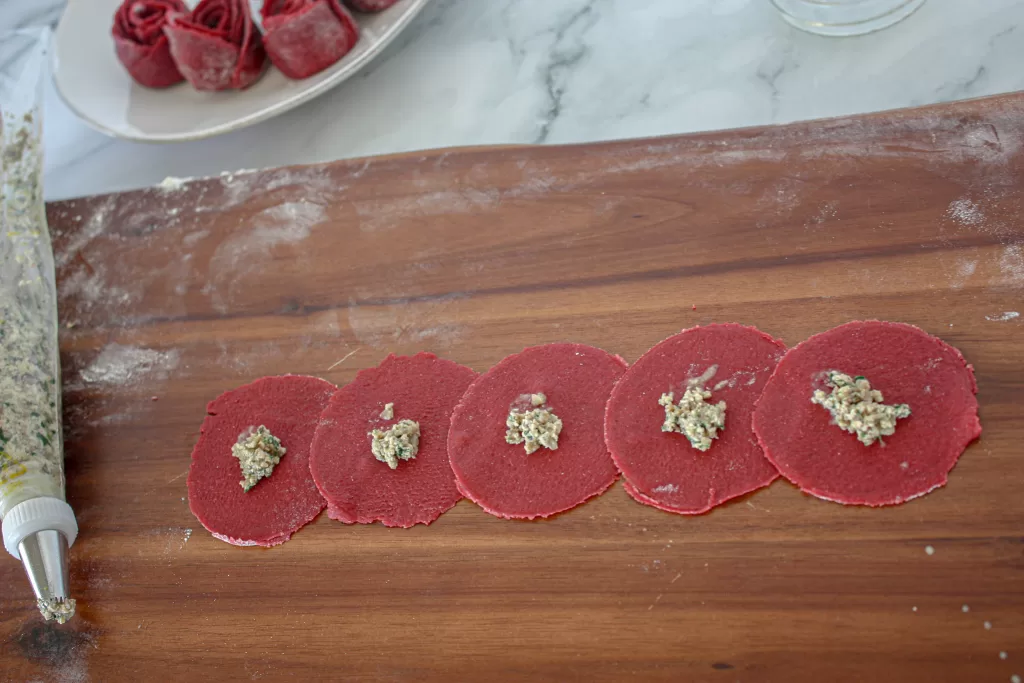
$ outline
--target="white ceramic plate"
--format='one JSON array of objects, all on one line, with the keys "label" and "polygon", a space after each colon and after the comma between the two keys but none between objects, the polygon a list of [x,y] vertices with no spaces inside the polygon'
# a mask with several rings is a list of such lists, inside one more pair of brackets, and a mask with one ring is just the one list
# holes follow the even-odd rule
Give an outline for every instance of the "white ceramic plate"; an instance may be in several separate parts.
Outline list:
[{"label": "white ceramic plate", "polygon": [[271,67],[256,84],[244,91],[198,92],[185,82],[162,90],[147,89],[135,83],[117,60],[111,35],[112,17],[122,0],[70,0],[57,29],[52,52],[52,68],[57,89],[67,106],[89,125],[104,133],[126,139],[149,142],[171,142],[200,139],[243,128],[289,110],[325,92],[353,75],[368,63],[407,26],[429,0],[401,0],[385,11],[375,14],[355,14],[361,30],[360,39],[352,51],[328,69],[303,80],[291,80]]}]

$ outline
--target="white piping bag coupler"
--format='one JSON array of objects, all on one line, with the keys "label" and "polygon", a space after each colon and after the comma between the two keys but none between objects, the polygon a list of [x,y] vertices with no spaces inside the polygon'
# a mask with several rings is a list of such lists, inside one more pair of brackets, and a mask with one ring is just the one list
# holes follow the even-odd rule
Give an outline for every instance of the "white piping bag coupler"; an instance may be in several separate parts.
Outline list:
[{"label": "white piping bag coupler", "polygon": [[0,508],[4,546],[8,552],[23,563],[43,617],[63,623],[74,615],[75,602],[70,596],[68,552],[78,533],[74,513],[66,502],[61,423],[61,391],[54,261],[43,201],[41,133],[42,91],[49,31],[10,34],[2,39],[5,48],[23,43],[22,76],[14,81],[0,81]]}]

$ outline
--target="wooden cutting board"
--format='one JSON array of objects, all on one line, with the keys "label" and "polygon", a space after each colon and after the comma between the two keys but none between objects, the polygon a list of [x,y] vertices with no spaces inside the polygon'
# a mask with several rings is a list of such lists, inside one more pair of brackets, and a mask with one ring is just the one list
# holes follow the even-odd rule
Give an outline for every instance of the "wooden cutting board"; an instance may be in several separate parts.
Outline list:
[{"label": "wooden cutting board", "polygon": [[[0,562],[2,669],[11,680],[102,681],[176,680],[559,681],[1007,681],[1024,670],[1024,403],[1024,221],[1024,95],[1011,95],[935,107],[786,126],[580,146],[454,150],[261,171],[49,205],[59,264],[68,492],[83,531],[71,554],[78,617],[64,628],[42,625],[17,562]],[[791,345],[837,324],[864,317],[911,322],[959,347],[977,371],[984,435],[965,454],[946,487],[904,506],[882,509],[849,508],[807,497],[783,480],[698,517],[675,516],[633,503],[621,487],[552,520],[529,523],[498,520],[465,501],[428,528],[346,527],[323,516],[275,549],[235,548],[212,538],[189,513],[184,481],[207,400],[262,375],[304,372],[342,385],[389,354],[429,350],[482,371],[526,345],[568,340],[597,345],[632,361],[660,339],[692,325],[731,321],[755,325]]]}]

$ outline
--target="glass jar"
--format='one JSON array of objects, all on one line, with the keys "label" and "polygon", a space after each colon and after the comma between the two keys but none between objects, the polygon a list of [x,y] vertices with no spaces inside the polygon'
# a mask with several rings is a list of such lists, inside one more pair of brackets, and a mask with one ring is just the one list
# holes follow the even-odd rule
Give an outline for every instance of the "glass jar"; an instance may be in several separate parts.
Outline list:
[{"label": "glass jar", "polygon": [[831,36],[850,36],[863,34],[883,29],[903,20],[919,8],[926,0],[771,0],[786,21],[797,28],[816,34]]}]

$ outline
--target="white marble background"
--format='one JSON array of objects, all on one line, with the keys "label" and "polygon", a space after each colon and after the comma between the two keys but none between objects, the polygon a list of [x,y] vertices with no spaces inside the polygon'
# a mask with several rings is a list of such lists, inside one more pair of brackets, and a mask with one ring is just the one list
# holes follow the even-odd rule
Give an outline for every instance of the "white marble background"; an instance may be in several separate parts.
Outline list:
[{"label": "white marble background", "polygon": [[[1024,3],[1019,0],[931,0],[904,23],[870,36],[837,39],[808,35],[783,23],[768,0],[434,0],[406,33],[363,73],[322,97],[284,115],[245,130],[204,141],[158,146],[110,139],[80,123],[49,89],[46,115],[47,197],[55,199],[157,184],[166,176],[200,176],[238,169],[313,162],[438,147],[506,143],[564,143],[660,135],[793,121],[948,101],[1024,89]],[[0,35],[13,28],[57,23],[63,0],[0,0]],[[0,76],[10,67],[0,44]]]}]

